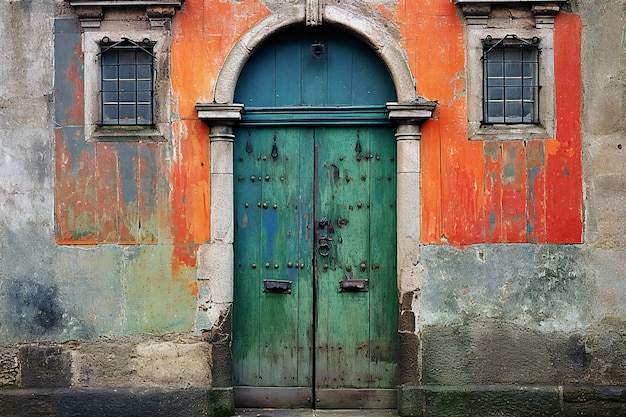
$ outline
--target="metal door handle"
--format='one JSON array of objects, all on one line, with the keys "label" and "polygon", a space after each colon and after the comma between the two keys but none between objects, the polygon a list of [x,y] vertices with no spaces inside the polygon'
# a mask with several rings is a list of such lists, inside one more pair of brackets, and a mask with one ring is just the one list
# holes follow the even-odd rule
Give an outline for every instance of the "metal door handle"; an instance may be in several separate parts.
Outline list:
[{"label": "metal door handle", "polygon": [[349,280],[344,279],[339,281],[339,292],[369,292],[368,284],[368,280],[364,279],[347,279]]},{"label": "metal door handle", "polygon": [[321,236],[319,240],[318,252],[320,256],[325,257],[329,256],[330,252],[329,240],[330,241],[334,240],[333,239],[327,236]]},{"label": "metal door handle", "polygon": [[290,294],[292,293],[291,287],[292,281],[282,280],[264,280],[263,292],[267,293]]}]

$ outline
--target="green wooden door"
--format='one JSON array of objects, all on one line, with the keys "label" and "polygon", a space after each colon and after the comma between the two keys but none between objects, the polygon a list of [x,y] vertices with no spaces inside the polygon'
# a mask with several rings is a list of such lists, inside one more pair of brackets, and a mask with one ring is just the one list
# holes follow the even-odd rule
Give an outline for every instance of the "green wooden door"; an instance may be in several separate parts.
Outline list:
[{"label": "green wooden door", "polygon": [[270,127],[241,128],[236,134],[234,163],[236,232],[235,239],[235,296],[233,321],[233,355],[236,401],[243,406],[289,406],[346,407],[391,406],[396,379],[398,307],[396,277],[395,201],[396,197],[395,142],[392,129],[387,126]]}]

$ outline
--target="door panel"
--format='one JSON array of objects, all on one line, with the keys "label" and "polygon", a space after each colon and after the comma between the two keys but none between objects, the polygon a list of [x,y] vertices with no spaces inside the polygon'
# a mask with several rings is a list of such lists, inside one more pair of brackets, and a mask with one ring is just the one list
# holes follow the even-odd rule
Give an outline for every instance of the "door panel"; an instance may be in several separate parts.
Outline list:
[{"label": "door panel", "polygon": [[[393,132],[384,127],[372,127],[366,129],[344,128],[316,128],[317,218],[326,218],[329,224],[323,228],[318,222],[318,253],[316,257],[317,284],[316,383],[319,388],[392,388],[395,383],[396,342],[398,305],[396,295],[395,250],[395,141],[384,138],[393,138]],[[320,239],[327,235],[331,237],[329,256],[321,256],[319,252]]]},{"label": "door panel", "polygon": [[[246,405],[303,405],[282,403],[292,392],[296,401],[311,401],[314,391],[326,394],[317,396],[317,407],[336,402],[343,397],[350,398],[351,405],[364,406],[357,399],[375,398],[371,388],[393,388],[396,383],[397,316],[395,230],[395,142],[392,129],[386,126],[356,127],[295,127],[259,127],[238,130],[235,142],[235,283],[233,354],[235,386],[262,387],[256,391],[246,390]],[[330,394],[326,391],[348,388],[365,390],[347,395]],[[296,387],[277,392],[273,387]]]},{"label": "door panel", "polygon": [[[290,129],[258,128],[244,131],[235,145],[235,208],[236,228],[235,249],[236,257],[234,325],[235,330],[233,352],[235,385],[294,387],[311,385],[311,352],[313,286],[312,281],[312,237],[308,230],[313,205],[308,196],[312,193],[312,162],[300,148],[312,148],[312,134],[306,130]],[[290,282],[289,288],[284,294],[270,287]]]}]

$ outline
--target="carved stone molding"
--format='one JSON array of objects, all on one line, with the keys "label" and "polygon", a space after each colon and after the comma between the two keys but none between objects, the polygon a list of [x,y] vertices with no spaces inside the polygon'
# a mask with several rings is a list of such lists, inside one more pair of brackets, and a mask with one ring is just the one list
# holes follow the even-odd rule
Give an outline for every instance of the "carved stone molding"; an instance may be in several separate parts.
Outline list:
[{"label": "carved stone molding", "polygon": [[322,24],[323,10],[323,0],[306,0],[305,16],[306,26],[319,26]]},{"label": "carved stone molding", "polygon": [[493,9],[499,7],[509,7],[513,6],[520,7],[526,7],[530,10],[538,25],[552,24],[555,16],[559,13],[562,5],[568,3],[568,0],[473,0],[454,0],[454,3],[458,5],[466,18],[469,24],[476,25],[486,25]]},{"label": "carved stone molding", "polygon": [[74,9],[81,22],[81,28],[98,28],[107,10],[121,9],[126,8],[136,8],[144,11],[150,22],[152,28],[158,28],[168,26],[176,12],[182,5],[185,0],[67,0]]}]

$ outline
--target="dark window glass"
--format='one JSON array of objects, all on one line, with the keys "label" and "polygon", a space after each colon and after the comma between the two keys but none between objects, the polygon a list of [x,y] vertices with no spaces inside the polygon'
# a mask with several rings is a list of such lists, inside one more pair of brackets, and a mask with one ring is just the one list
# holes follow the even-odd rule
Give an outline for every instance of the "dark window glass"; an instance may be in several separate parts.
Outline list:
[{"label": "dark window glass", "polygon": [[128,40],[116,43],[110,42],[101,44],[101,71],[102,125],[153,125],[153,57],[152,53],[153,43],[145,42],[138,44]]},{"label": "dark window glass", "polygon": [[539,81],[538,77],[539,65],[538,59],[539,51],[535,46],[521,42],[513,44],[509,42],[496,42],[495,45],[487,46],[483,58],[484,79],[483,102],[484,123],[491,124],[538,123]]}]

